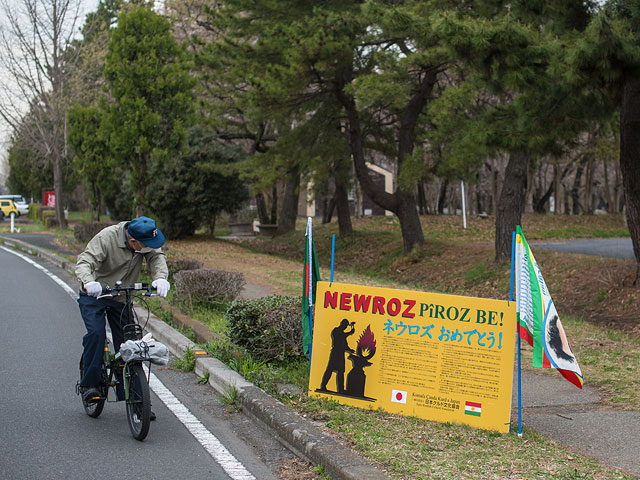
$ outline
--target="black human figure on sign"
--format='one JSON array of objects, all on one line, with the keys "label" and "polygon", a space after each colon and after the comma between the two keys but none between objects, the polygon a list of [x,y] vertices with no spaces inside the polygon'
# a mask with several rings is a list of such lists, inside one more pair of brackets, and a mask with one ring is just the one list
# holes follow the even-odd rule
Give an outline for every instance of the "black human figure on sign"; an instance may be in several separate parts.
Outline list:
[{"label": "black human figure on sign", "polygon": [[373,365],[369,360],[375,355],[376,349],[376,342],[369,325],[360,337],[356,348],[357,352],[348,356],[351,361],[353,366],[347,376],[346,394],[353,397],[365,398],[364,394],[365,390],[366,376],[364,372],[364,368]]},{"label": "black human figure on sign", "polygon": [[[327,384],[334,372],[336,372],[336,376],[337,392],[341,394],[345,392],[344,380],[345,364],[345,353],[354,353],[354,350],[348,346],[347,338],[355,332],[355,322],[349,323],[348,319],[343,319],[339,325],[331,331],[332,345],[327,366],[322,379],[320,390],[327,391]],[[351,329],[347,330],[348,325]]]}]

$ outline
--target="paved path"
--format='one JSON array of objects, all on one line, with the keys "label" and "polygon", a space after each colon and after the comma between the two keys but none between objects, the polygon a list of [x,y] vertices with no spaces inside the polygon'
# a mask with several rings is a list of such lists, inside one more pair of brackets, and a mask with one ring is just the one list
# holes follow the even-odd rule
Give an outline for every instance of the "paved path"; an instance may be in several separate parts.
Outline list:
[{"label": "paved path", "polygon": [[556,242],[547,242],[533,241],[529,243],[533,250],[540,249],[600,256],[605,257],[629,259],[634,259],[632,243],[631,238],[611,238],[607,239],[587,239]]},{"label": "paved path", "polygon": [[[606,465],[621,469],[628,473],[640,478],[640,411],[622,411],[604,407],[600,403],[601,397],[597,389],[588,385],[588,378],[583,390],[578,389],[558,375],[539,375],[523,372],[522,387],[523,427],[535,430],[553,439],[557,442],[573,450],[596,459]],[[512,420],[517,421],[517,375],[514,371],[514,383],[512,399]]]}]

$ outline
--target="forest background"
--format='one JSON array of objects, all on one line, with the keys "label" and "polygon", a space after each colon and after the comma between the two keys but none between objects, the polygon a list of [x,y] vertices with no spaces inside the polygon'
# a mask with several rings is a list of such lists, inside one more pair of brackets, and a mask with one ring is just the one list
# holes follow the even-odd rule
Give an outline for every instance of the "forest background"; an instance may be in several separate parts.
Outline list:
[{"label": "forest background", "polygon": [[[57,225],[66,226],[64,208],[92,207],[95,220],[106,210],[114,220],[145,214],[157,217],[169,238],[187,237],[203,226],[213,232],[221,213],[238,214],[250,198],[261,224],[277,224],[278,236],[295,230],[300,188],[308,185],[324,205],[324,222],[337,213],[340,236],[352,235],[351,215],[363,215],[350,199],[365,196],[397,217],[405,255],[423,247],[425,238],[420,216],[457,211],[460,180],[467,184],[469,212],[495,215],[494,259],[498,263],[510,257],[511,233],[527,211],[561,214],[625,213],[636,256],[640,260],[640,138],[636,134],[640,110],[640,52],[638,3],[624,0],[601,2],[570,0],[547,2],[486,0],[472,3],[440,0],[420,1],[310,2],[229,0],[221,3],[198,0],[167,1],[160,10],[143,1],[102,0],[81,26],[77,2],[70,0],[10,2],[3,0],[2,63],[12,83],[3,84],[0,113],[13,130],[9,152],[8,188],[40,201],[44,188],[55,188]],[[393,173],[394,188],[386,189],[371,178],[372,165],[382,165]]]}]

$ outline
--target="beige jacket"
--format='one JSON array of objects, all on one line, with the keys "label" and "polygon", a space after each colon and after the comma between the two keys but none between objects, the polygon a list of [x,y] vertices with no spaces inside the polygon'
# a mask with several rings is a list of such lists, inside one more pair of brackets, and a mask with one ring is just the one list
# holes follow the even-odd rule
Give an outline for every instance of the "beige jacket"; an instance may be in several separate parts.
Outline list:
[{"label": "beige jacket", "polygon": [[83,285],[95,280],[103,285],[115,286],[116,281],[121,280],[124,287],[138,283],[144,257],[151,272],[153,280],[168,278],[168,269],[165,255],[160,248],[146,253],[136,253],[126,245],[125,228],[128,222],[123,222],[106,228],[92,238],[85,249],[78,257],[75,272],[77,277]]}]

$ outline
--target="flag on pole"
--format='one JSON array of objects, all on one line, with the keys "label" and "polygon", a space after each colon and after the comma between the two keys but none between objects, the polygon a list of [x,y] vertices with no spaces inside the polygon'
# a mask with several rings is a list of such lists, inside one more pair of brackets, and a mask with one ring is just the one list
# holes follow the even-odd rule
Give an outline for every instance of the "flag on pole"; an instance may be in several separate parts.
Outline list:
[{"label": "flag on pole", "polygon": [[569,381],[579,388],[583,385],[582,375],[576,359],[569,346],[566,335],[547,287],[537,263],[520,227],[517,226],[515,242],[515,277],[516,305],[519,333],[533,348],[533,366],[541,368],[555,368]]},{"label": "flag on pole", "polygon": [[312,341],[312,335],[313,325],[312,312],[313,304],[316,292],[316,283],[320,279],[318,263],[312,235],[312,220],[309,216],[306,231],[305,254],[303,278],[302,312],[303,348],[305,354],[309,352]]}]

